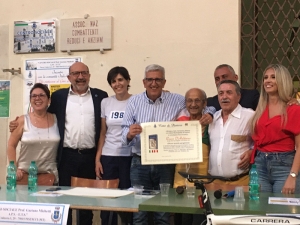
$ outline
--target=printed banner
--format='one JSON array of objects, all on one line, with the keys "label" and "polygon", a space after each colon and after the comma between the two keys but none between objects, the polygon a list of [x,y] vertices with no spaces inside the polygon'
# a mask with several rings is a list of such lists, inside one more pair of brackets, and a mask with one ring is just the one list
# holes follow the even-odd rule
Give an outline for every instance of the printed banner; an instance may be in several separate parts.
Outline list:
[{"label": "printed banner", "polygon": [[68,204],[49,204],[35,203],[13,202],[0,202],[0,224],[8,224],[21,225],[28,224],[38,224],[42,225],[45,224],[49,225],[51,224],[62,225],[66,225],[68,216],[69,206]]},{"label": "printed banner", "polygon": [[28,53],[35,52],[33,53],[46,52],[55,52],[56,32],[55,20],[53,18],[52,20],[34,21],[14,21],[14,53]]},{"label": "printed banner", "polygon": [[48,86],[51,94],[55,91],[62,88],[67,88],[71,85],[67,77],[69,73],[69,68],[73,63],[82,61],[81,57],[77,57],[71,58],[55,58],[35,59],[25,60],[24,85],[24,113],[30,112],[30,101],[29,97],[30,91],[32,87],[35,83],[42,83]]}]

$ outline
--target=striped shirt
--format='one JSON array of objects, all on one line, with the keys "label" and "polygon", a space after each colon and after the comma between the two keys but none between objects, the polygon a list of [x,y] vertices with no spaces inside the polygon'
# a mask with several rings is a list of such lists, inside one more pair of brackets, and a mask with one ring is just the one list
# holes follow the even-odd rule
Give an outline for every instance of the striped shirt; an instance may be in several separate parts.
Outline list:
[{"label": "striped shirt", "polygon": [[[137,135],[132,141],[128,142],[127,139],[127,135],[129,131],[129,127],[133,124],[139,124],[147,122],[160,122],[175,121],[180,113],[185,107],[185,100],[184,96],[178,94],[167,92],[162,92],[161,96],[154,101],[148,98],[146,92],[140,93],[142,94],[135,95],[130,98],[126,108],[125,114],[122,125],[122,141],[123,145],[128,146],[133,146],[133,153],[140,155],[141,150],[140,135]],[[204,112],[214,114],[216,108],[212,107],[207,107]]]}]

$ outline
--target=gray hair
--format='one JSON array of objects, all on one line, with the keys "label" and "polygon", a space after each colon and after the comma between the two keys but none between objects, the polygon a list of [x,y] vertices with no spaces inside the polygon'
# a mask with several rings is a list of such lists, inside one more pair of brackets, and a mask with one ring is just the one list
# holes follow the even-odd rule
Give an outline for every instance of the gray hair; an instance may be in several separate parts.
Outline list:
[{"label": "gray hair", "polygon": [[224,67],[228,68],[230,72],[234,75],[236,75],[235,71],[234,71],[233,67],[227,64],[222,64],[218,65],[215,69],[215,71],[219,69]]},{"label": "gray hair", "polygon": [[239,95],[241,95],[241,89],[239,85],[236,81],[230,80],[224,80],[220,82],[217,88],[218,90],[220,86],[220,85],[225,84],[231,84],[235,86],[236,93]]},{"label": "gray hair", "polygon": [[145,69],[145,79],[146,77],[146,73],[150,71],[160,71],[162,73],[163,77],[164,80],[165,78],[165,71],[164,67],[161,66],[156,64],[150,64],[152,65],[148,65]]}]

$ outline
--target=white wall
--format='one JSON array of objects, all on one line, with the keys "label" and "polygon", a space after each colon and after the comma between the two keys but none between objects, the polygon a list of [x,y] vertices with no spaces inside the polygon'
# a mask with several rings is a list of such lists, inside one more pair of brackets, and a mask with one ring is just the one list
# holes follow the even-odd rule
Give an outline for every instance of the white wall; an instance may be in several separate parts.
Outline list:
[{"label": "white wall", "polygon": [[[73,56],[82,56],[84,61],[89,67],[92,75],[90,85],[107,91],[110,95],[113,94],[106,81],[106,76],[109,69],[117,65],[126,67],[130,72],[132,79],[130,92],[134,94],[143,91],[142,79],[144,75],[144,69],[148,64],[156,63],[165,67],[167,83],[165,89],[182,94],[190,88],[195,87],[203,88],[209,96],[215,95],[216,91],[214,86],[213,71],[218,64],[225,63],[231,64],[238,72],[240,39],[239,30],[239,17],[240,11],[239,6],[240,2],[236,0],[191,0],[187,1],[173,0],[153,0],[149,1],[141,0],[122,1],[110,0],[89,0],[85,1],[61,0],[46,1],[36,0],[2,0],[0,8],[0,24],[9,25],[8,60],[9,68],[23,67],[23,59],[67,56],[67,53],[60,52],[58,43],[56,53],[32,54],[13,54],[13,22],[20,20],[32,20],[56,18],[59,20],[63,18],[83,18],[84,14],[88,14],[92,17],[107,16],[113,16],[113,49],[102,54],[97,51],[83,52],[74,52]],[[3,73],[0,67],[0,80],[5,76],[12,80],[11,120],[22,113],[22,75],[13,76],[7,73]],[[9,133],[0,137],[0,157],[6,150],[6,144]],[[0,183],[4,183],[5,171],[5,166],[0,163]],[[60,30],[58,21],[57,39],[59,39]],[[4,59],[0,55],[0,62]]]}]

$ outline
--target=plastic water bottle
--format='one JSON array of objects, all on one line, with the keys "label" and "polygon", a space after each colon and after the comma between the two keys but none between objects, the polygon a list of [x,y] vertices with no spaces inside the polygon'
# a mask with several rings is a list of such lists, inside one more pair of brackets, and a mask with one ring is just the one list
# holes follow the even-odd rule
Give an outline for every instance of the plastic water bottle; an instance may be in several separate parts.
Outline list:
[{"label": "plastic water bottle", "polygon": [[37,175],[38,169],[36,165],[35,161],[31,161],[30,168],[29,166],[28,172],[29,176],[28,174],[28,191],[31,192],[36,192],[37,190]]},{"label": "plastic water bottle", "polygon": [[253,164],[249,172],[249,199],[254,200],[259,200],[259,184],[258,175],[257,171],[256,166],[257,165]]},{"label": "plastic water bottle", "polygon": [[14,192],[16,189],[16,177],[17,179],[16,172],[16,167],[14,163],[14,161],[10,161],[10,162],[7,168],[7,191],[9,191]]}]

